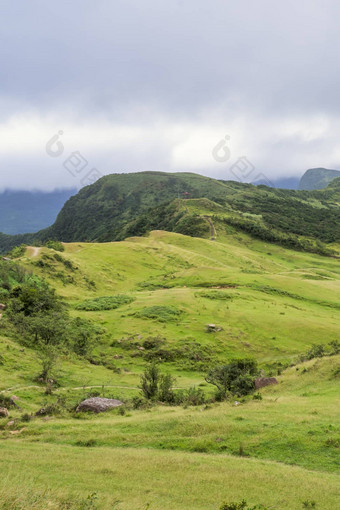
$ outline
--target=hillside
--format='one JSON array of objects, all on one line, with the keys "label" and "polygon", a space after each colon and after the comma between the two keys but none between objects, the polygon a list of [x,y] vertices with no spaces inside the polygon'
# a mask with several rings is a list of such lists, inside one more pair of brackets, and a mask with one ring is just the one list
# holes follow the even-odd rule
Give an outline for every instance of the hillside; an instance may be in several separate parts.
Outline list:
[{"label": "hillside", "polygon": [[340,177],[340,171],[336,170],[330,170],[323,168],[314,168],[306,171],[300,180],[298,190],[320,190],[325,188],[335,179]]},{"label": "hillside", "polygon": [[71,196],[77,193],[76,189],[58,190],[51,192],[35,192],[6,190],[0,194],[0,232],[11,235],[35,232],[51,225],[55,220],[58,214],[65,203]]},{"label": "hillside", "polygon": [[92,185],[84,188],[67,202],[59,214],[55,223],[49,228],[32,235],[9,237],[11,236],[0,235],[0,248],[3,253],[21,243],[40,243],[52,238],[66,242],[85,241],[105,242],[123,239],[129,235],[140,235],[151,229],[160,229],[192,235],[201,235],[202,227],[202,219],[199,212],[192,214],[188,203],[200,198],[208,200],[203,208],[206,216],[218,215],[226,224],[264,240],[299,249],[332,255],[332,244],[340,241],[340,185],[336,180],[325,190],[309,192],[303,191],[271,189],[265,186],[256,186],[229,181],[220,181],[194,174],[183,173],[171,174],[156,172],[143,172],[134,174],[115,174],[104,177]]},{"label": "hillside", "polygon": [[[127,510],[152,508],[218,510],[223,501],[242,501],[277,510],[301,510],[314,502],[316,509],[335,510],[338,494],[339,405],[338,401],[339,355],[325,356],[320,349],[339,339],[340,269],[337,259],[289,249],[262,241],[231,227],[226,231],[223,221],[214,221],[213,226],[206,220],[204,238],[162,231],[113,243],[70,243],[60,252],[45,247],[36,249],[29,247],[17,263],[26,270],[31,282],[46,280],[64,300],[71,316],[92,321],[100,332],[91,350],[83,356],[62,348],[54,372],[57,383],[51,391],[37,376],[41,368],[41,352],[13,330],[5,312],[1,320],[0,353],[0,398],[16,395],[19,408],[11,407],[9,418],[0,419],[0,441],[6,464],[16,475],[0,481],[0,495],[9,508],[46,508],[46,499],[50,508],[77,510],[88,508]],[[257,360],[264,374],[275,376],[280,384],[265,388],[253,396],[232,398],[225,402],[213,402],[214,387],[206,382],[205,376],[209,368],[232,358],[249,356]],[[205,394],[206,402],[195,405],[141,405],[140,376],[150,361],[156,361],[162,371],[176,378],[176,391],[189,391],[193,386]],[[78,414],[73,411],[78,402],[87,396],[97,394],[125,401],[125,408],[98,415]],[[8,289],[21,284],[25,274],[12,261],[1,261],[2,300],[10,303]],[[193,199],[185,202],[192,215],[205,205],[212,206],[209,202]],[[215,323],[219,330],[210,333],[205,326]],[[300,362],[299,357],[313,351],[308,361]],[[49,410],[44,416],[35,415],[42,407]],[[35,295],[30,292],[27,296],[30,304]],[[178,476],[179,464],[183,472],[179,483]],[[82,465],[82,474],[79,478],[79,461]]]}]

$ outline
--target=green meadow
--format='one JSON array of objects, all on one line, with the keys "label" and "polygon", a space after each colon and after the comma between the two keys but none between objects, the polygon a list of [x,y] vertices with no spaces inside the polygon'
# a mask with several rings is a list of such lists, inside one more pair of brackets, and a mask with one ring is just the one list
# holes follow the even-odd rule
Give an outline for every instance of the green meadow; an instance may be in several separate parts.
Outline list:
[{"label": "green meadow", "polygon": [[[339,507],[340,427],[339,383],[340,355],[328,356],[300,362],[298,358],[316,344],[326,345],[340,338],[340,268],[338,259],[289,249],[255,239],[215,222],[216,239],[191,237],[156,230],[144,237],[133,237],[121,242],[65,244],[63,253],[47,248],[29,248],[18,261],[25,269],[46,279],[64,299],[72,316],[91,319],[101,330],[90,356],[62,353],[55,369],[58,386],[50,395],[36,379],[39,369],[39,353],[23,344],[4,320],[0,340],[0,396],[16,395],[18,408],[10,408],[10,418],[0,419],[1,476],[0,481],[0,509],[32,509],[187,509],[218,510],[223,502],[247,500],[249,507],[260,505],[269,509],[299,509],[334,510]],[[253,357],[266,375],[276,376],[279,384],[262,389],[257,396],[222,402],[210,402],[215,388],[204,380],[209,367],[226,362],[233,357]],[[201,388],[208,402],[195,407],[158,405],[135,408],[130,402],[140,394],[140,376],[149,361],[157,361],[162,371],[176,377],[176,389]],[[128,402],[125,407],[99,415],[72,412],[78,402],[92,393]],[[58,412],[39,417],[34,416],[40,407],[59,406]],[[209,332],[206,324],[214,324],[217,330]]]}]

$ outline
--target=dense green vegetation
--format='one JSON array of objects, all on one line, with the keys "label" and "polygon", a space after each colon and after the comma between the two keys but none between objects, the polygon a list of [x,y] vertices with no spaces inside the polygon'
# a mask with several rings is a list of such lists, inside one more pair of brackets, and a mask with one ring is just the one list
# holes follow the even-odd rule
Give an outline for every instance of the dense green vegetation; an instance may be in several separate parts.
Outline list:
[{"label": "dense green vegetation", "polygon": [[[23,243],[34,244],[52,239],[68,242],[81,241],[95,241],[100,242],[120,240],[130,236],[143,235],[151,230],[159,229],[200,237],[206,237],[212,234],[209,218],[216,216],[235,228],[245,231],[263,240],[298,249],[325,254],[333,254],[332,247],[326,246],[340,241],[340,180],[336,179],[324,190],[312,191],[283,190],[228,181],[220,181],[194,174],[184,173],[170,174],[158,172],[144,172],[135,174],[115,174],[104,177],[92,185],[84,188],[67,202],[59,214],[54,225],[33,235],[17,236],[0,235],[0,249],[4,252],[9,251],[12,247]],[[205,199],[205,211],[194,212],[190,204],[198,199]]]}]

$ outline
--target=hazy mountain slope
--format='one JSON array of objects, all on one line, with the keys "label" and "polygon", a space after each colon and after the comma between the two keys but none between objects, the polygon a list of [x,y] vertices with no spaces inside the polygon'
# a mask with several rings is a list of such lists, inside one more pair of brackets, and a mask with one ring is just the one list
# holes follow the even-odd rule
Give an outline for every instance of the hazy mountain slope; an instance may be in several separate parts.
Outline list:
[{"label": "hazy mountain slope", "polygon": [[12,235],[38,231],[51,225],[55,220],[62,207],[69,198],[77,192],[76,188],[66,190],[58,190],[51,192],[35,192],[6,190],[0,194],[0,232]]},{"label": "hazy mountain slope", "polygon": [[323,168],[313,168],[315,169],[310,169],[305,172],[300,181],[298,189],[301,190],[319,190],[327,187],[330,182],[336,178],[340,177],[340,171],[335,170],[331,170]]}]

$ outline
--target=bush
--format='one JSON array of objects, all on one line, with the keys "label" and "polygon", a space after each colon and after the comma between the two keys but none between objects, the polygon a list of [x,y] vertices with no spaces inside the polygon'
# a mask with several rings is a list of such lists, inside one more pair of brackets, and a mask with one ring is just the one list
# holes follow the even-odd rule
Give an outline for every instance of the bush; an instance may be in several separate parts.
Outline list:
[{"label": "bush", "polygon": [[8,257],[15,259],[16,258],[22,257],[26,252],[26,246],[27,245],[23,244],[22,245],[15,247],[8,253]]},{"label": "bush", "polygon": [[146,400],[152,400],[166,403],[171,404],[175,402],[175,395],[173,390],[173,386],[176,380],[169,374],[161,374],[157,364],[151,363],[145,370],[141,377],[141,389],[144,396]]},{"label": "bush", "polygon": [[50,240],[46,242],[45,245],[47,248],[52,249],[56,251],[63,252],[65,249],[62,243],[58,241],[52,240]]},{"label": "bush", "polygon": [[254,377],[259,373],[257,362],[254,360],[247,358],[245,359],[234,359],[228,364],[218,366],[210,370],[205,379],[208,383],[216,386],[218,390],[218,396],[221,401],[226,397],[228,392],[229,392],[239,397],[244,396],[254,391],[255,387],[254,382]]},{"label": "bush", "polygon": [[158,387],[160,380],[160,372],[158,366],[155,364],[150,364],[145,370],[141,377],[141,389],[144,396],[147,400],[152,400],[157,398],[158,392]]},{"label": "bush", "polygon": [[81,303],[76,306],[76,310],[93,311],[97,311],[110,310],[115,309],[125,304],[129,304],[135,299],[126,295],[116,295],[114,296],[107,296],[96,298],[92,300],[88,300]]},{"label": "bush", "polygon": [[195,297],[202,297],[207,299],[216,300],[229,300],[233,299],[233,295],[229,294],[224,291],[212,290],[214,291],[204,291],[195,293]]},{"label": "bush", "polygon": [[147,307],[135,313],[134,315],[139,318],[146,319],[152,319],[156,320],[160,322],[168,322],[175,321],[178,319],[182,312],[176,308],[172,306],[150,306],[152,307]]},{"label": "bush", "polygon": [[175,395],[173,390],[173,386],[175,382],[175,378],[174,378],[169,374],[165,374],[167,375],[161,375],[158,390],[158,397],[159,401],[166,403],[171,404],[175,402]]},{"label": "bush", "polygon": [[189,389],[178,393],[176,396],[177,396],[177,402],[185,405],[192,406],[197,406],[201,405],[205,403],[205,395],[202,389],[194,387],[190,387]]}]

